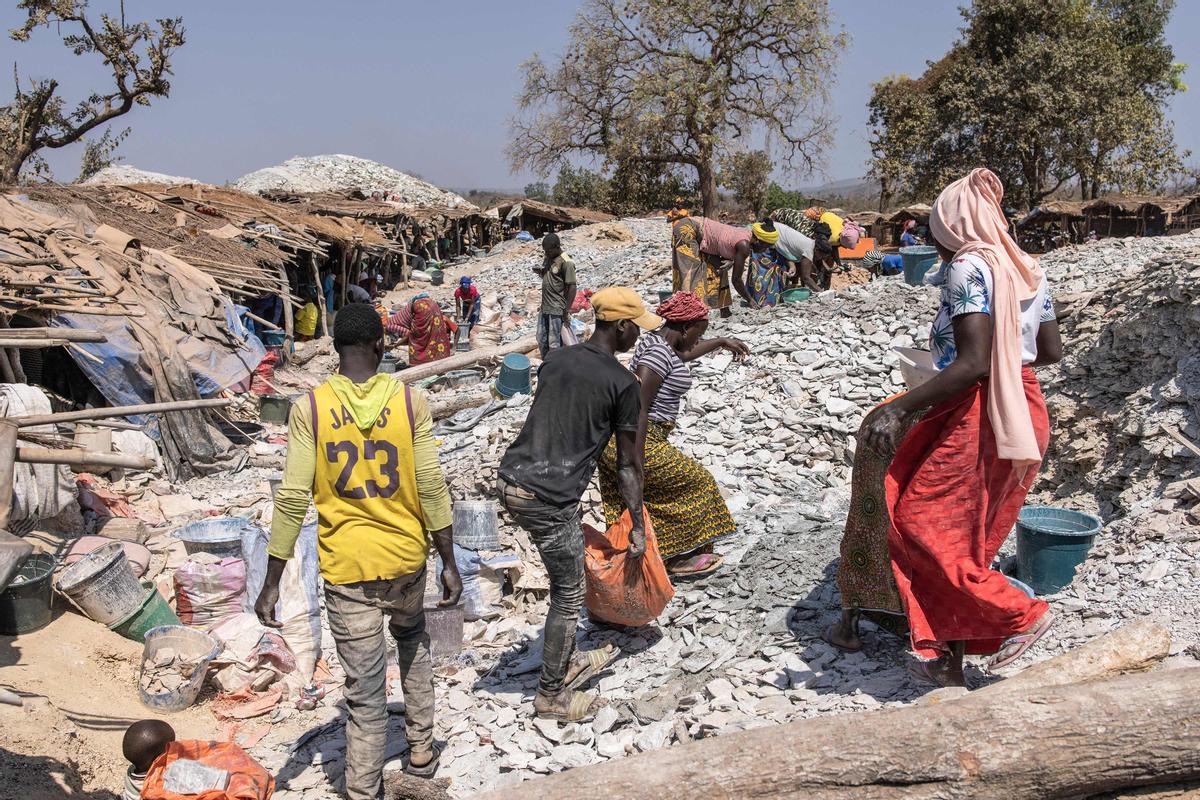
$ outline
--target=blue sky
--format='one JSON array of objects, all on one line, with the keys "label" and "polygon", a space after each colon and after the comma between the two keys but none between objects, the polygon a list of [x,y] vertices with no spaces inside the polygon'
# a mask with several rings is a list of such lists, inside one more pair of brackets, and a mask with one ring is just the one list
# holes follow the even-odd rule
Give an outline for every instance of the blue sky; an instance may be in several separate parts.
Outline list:
[{"label": "blue sky", "polygon": [[[468,0],[454,2],[283,0],[180,2],[176,0],[126,0],[127,18],[183,15],[189,41],[176,57],[171,98],[134,111],[117,124],[134,128],[121,150],[127,164],[219,183],[297,155],[341,152],[374,159],[448,187],[522,187],[531,175],[510,175],[502,153],[519,83],[518,64],[534,52],[555,55],[565,45],[566,27],[579,4],[536,0],[509,4]],[[861,176],[867,156],[865,126],[870,83],[887,74],[917,73],[948,49],[960,24],[957,0],[831,0],[834,16],[853,36],[836,75],[837,138],[826,159],[826,176],[780,176],[788,186]],[[1178,60],[1192,65],[1184,79],[1196,88],[1176,98],[1171,111],[1180,147],[1200,151],[1200,2],[1181,0],[1168,30]],[[92,86],[96,62],[69,54],[52,31],[41,30],[25,45],[2,39],[0,61],[7,72],[15,59],[24,74],[57,75],[72,98]],[[49,160],[59,180],[72,180],[78,169],[78,147],[51,153]],[[20,21],[13,0],[0,0],[0,25],[9,29]],[[93,10],[117,8],[110,0],[92,0]]]}]

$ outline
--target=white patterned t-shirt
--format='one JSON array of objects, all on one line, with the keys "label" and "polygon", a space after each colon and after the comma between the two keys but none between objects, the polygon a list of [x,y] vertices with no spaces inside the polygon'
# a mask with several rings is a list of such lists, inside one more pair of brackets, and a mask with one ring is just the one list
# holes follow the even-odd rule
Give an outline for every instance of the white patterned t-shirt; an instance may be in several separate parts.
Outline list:
[{"label": "white patterned t-shirt", "polygon": [[[941,296],[939,308],[930,332],[930,348],[934,364],[938,370],[945,369],[957,356],[952,321],[955,317],[972,313],[992,314],[993,280],[991,269],[980,256],[969,254],[957,258],[951,263],[943,262],[938,272],[926,279],[929,284],[940,287]],[[1037,293],[1032,299],[1022,302],[1020,316],[1021,330],[1022,364],[1032,363],[1037,357],[1036,337],[1041,323],[1055,320],[1055,313],[1047,282],[1044,276]]]}]

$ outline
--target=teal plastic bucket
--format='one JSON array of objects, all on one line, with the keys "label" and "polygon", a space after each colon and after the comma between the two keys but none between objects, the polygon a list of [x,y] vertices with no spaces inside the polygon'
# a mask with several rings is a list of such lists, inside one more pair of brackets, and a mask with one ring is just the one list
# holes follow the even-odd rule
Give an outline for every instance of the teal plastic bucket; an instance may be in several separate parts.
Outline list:
[{"label": "teal plastic bucket", "polygon": [[282,330],[265,330],[260,333],[260,338],[265,347],[280,347],[285,343],[286,332]]},{"label": "teal plastic bucket", "polygon": [[657,293],[660,304],[664,303],[672,297],[674,293],[672,290],[658,289]]},{"label": "teal plastic bucket", "polygon": [[502,397],[508,398],[518,394],[531,394],[531,363],[527,357],[518,353],[506,355],[503,360],[495,385],[496,392]]},{"label": "teal plastic bucket", "polygon": [[1020,580],[1032,587],[1038,595],[1054,594],[1071,583],[1078,566],[1083,563],[1102,527],[1101,521],[1092,515],[1073,510],[1039,506],[1027,506],[1021,510],[1017,526],[1017,573]]},{"label": "teal plastic bucket", "polygon": [[811,295],[811,290],[804,288],[794,288],[783,291],[781,298],[784,303],[790,303],[806,301]]},{"label": "teal plastic bucket", "polygon": [[936,247],[925,245],[900,248],[900,253],[902,260],[904,281],[910,285],[917,286],[922,284],[924,276],[937,262],[939,258]]}]

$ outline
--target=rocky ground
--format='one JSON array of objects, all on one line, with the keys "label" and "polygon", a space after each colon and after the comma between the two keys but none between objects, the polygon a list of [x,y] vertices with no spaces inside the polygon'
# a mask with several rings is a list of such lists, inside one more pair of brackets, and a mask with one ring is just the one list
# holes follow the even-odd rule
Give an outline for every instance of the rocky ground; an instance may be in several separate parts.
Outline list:
[{"label": "rocky ground", "polygon": [[[468,624],[470,639],[461,660],[440,670],[438,735],[448,743],[442,772],[457,797],[551,772],[735,730],[805,717],[906,704],[929,690],[908,675],[904,642],[866,623],[866,648],[853,656],[835,652],[819,638],[840,607],[833,575],[848,502],[855,431],[868,409],[904,386],[890,347],[924,345],[936,297],[892,278],[770,311],[739,309],[733,319],[713,323],[709,335],[735,335],[750,344],[754,357],[739,365],[723,354],[701,361],[674,440],[714,473],[740,526],[721,546],[727,566],[702,582],[683,584],[657,624],[623,633],[582,624],[582,647],[614,642],[622,657],[594,687],[613,704],[591,724],[567,725],[534,720],[531,713],[546,596],[537,557],[521,532],[502,519],[504,547],[524,557],[525,573],[497,619]],[[1110,523],[1071,588],[1049,599],[1061,622],[1014,670],[1088,640],[1130,619],[1153,614],[1166,619],[1177,639],[1172,654],[1182,663],[1199,658],[1200,531],[1190,497],[1164,498],[1165,485],[1196,475],[1197,454],[1164,432],[1166,426],[1200,442],[1195,386],[1189,383],[1199,317],[1193,287],[1200,274],[1200,236],[1107,242],[1051,254],[1044,262],[1066,317],[1067,359],[1042,375],[1054,417],[1055,448],[1035,493],[1050,503],[1101,513]],[[667,280],[667,228],[660,222],[624,221],[635,241],[596,240],[585,228],[567,239],[585,288],[624,282],[641,289],[649,302]],[[456,499],[489,497],[499,456],[522,425],[527,405],[496,409],[465,431],[440,430],[441,453]],[[325,726],[298,751],[292,742],[264,740],[259,756],[272,766],[286,759],[300,773],[281,784],[281,797],[325,797],[345,740],[337,724]],[[535,245],[524,245],[479,262],[474,274],[484,288],[511,294],[517,307],[534,280],[528,270],[541,256]],[[995,680],[976,662],[968,671],[974,684]],[[594,483],[586,501],[597,524],[599,493]],[[528,332],[527,325],[508,332],[506,339]]]},{"label": "rocky ground", "polygon": [[[501,547],[524,563],[520,577],[489,618],[469,623],[462,656],[439,667],[437,737],[446,743],[442,772],[456,798],[572,767],[743,729],[801,718],[908,704],[929,690],[909,676],[905,643],[866,622],[863,652],[837,653],[819,638],[840,609],[834,576],[847,506],[857,427],[873,405],[904,387],[891,347],[924,345],[936,301],[935,290],[886,279],[772,310],[737,309],[733,319],[714,321],[709,336],[739,336],[754,353],[742,364],[721,353],[699,361],[674,441],[713,472],[740,527],[717,547],[727,558],[721,571],[698,582],[683,583],[657,623],[622,633],[581,623],[581,646],[616,643],[622,656],[592,687],[613,703],[592,724],[568,725],[533,720],[532,711],[546,602],[546,580],[529,540],[501,515]],[[1200,520],[1195,510],[1200,462],[1200,343],[1200,235],[1162,239],[1108,241],[1053,253],[1043,259],[1063,315],[1066,356],[1062,364],[1040,371],[1054,423],[1052,451],[1030,501],[1097,512],[1108,524],[1071,587],[1048,599],[1060,620],[1048,636],[1011,671],[1078,645],[1131,619],[1156,615],[1172,628],[1176,665],[1200,660]],[[338,661],[327,629],[321,647],[335,679],[318,708],[301,712],[288,703],[254,722],[254,756],[276,773],[280,800],[335,798],[345,750]],[[669,228],[660,220],[626,220],[565,233],[583,289],[619,283],[636,286],[650,303],[669,282]],[[464,412],[438,424],[440,455],[455,499],[490,498],[498,459],[525,419],[527,399]],[[530,335],[529,302],[536,294],[537,244],[507,243],[486,258],[459,265],[456,274],[471,274],[502,310],[502,339]],[[254,466],[169,489],[194,497],[190,509],[269,518],[267,467]],[[320,381],[335,364],[332,355],[320,355],[280,377],[294,392]],[[403,716],[392,716],[388,770],[401,766]],[[398,673],[392,668],[388,707],[403,709]],[[447,389],[439,382],[427,386],[436,403],[470,388]],[[967,672],[975,686],[994,680],[976,659]],[[594,484],[585,502],[592,522],[599,524],[599,493]],[[277,458],[283,445],[256,444],[255,459]],[[454,287],[423,287],[444,301]]]}]

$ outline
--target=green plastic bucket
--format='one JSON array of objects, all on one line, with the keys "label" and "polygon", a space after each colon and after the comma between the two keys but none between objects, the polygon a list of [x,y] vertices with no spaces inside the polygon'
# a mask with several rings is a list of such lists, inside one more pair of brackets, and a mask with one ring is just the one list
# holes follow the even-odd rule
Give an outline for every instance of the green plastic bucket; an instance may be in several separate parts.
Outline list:
[{"label": "green plastic bucket", "polygon": [[57,562],[53,556],[45,553],[35,553],[28,556],[21,565],[7,588],[0,595],[0,634],[11,636],[34,632],[48,625],[53,616],[53,595],[51,577]]},{"label": "green plastic bucket", "polygon": [[808,299],[811,295],[811,290],[804,288],[793,288],[784,291],[781,296],[782,301],[786,303],[800,302]]},{"label": "green plastic bucket", "polygon": [[178,626],[182,623],[167,602],[156,589],[150,588],[147,595],[137,609],[127,616],[109,625],[109,629],[133,641],[143,642],[148,631],[155,627],[169,625]]},{"label": "green plastic bucket", "polygon": [[674,293],[673,290],[659,289],[657,291],[658,299],[660,304],[664,303],[672,297]]},{"label": "green plastic bucket", "polygon": [[1071,583],[1078,566],[1083,563],[1101,529],[1101,521],[1092,515],[1077,511],[1040,506],[1027,506],[1021,510],[1017,526],[1017,573],[1020,580],[1030,586],[1039,595],[1054,594]]},{"label": "green plastic bucket", "polygon": [[936,247],[925,245],[904,247],[899,250],[902,260],[904,281],[910,285],[917,286],[922,285],[924,276],[937,262],[939,257]]}]

